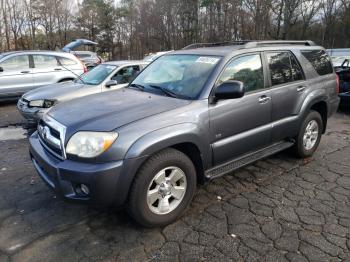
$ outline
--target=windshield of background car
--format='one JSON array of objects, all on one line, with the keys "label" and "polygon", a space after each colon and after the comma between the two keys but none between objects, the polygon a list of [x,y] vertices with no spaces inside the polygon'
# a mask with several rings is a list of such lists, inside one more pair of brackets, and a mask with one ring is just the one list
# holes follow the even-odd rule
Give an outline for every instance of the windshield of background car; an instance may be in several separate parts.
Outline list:
[{"label": "windshield of background car", "polygon": [[154,91],[154,85],[159,91],[159,87],[183,98],[194,99],[200,94],[208,78],[222,57],[214,56],[192,55],[166,55],[159,58],[144,69],[132,83],[132,84],[144,86],[144,91]]},{"label": "windshield of background car", "polygon": [[84,83],[84,84],[93,85],[97,85],[103,82],[103,81],[118,67],[114,65],[102,64],[95,67],[86,73],[81,76],[81,78]]},{"label": "windshield of background car", "polygon": [[331,50],[327,50],[328,55],[331,57],[332,62],[334,66],[341,66],[345,59],[346,61],[346,59],[350,60],[350,49],[347,51],[339,50],[335,50],[329,49]]}]

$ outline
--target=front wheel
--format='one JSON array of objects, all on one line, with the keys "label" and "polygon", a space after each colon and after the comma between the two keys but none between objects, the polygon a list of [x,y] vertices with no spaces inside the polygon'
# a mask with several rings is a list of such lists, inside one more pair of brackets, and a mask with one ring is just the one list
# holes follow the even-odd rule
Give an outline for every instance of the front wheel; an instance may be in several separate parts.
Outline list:
[{"label": "front wheel", "polygon": [[192,199],[196,189],[196,173],[194,165],[188,156],[177,150],[170,148],[159,152],[147,160],[140,169],[136,176],[130,192],[128,207],[129,214],[138,222],[143,225],[151,227],[156,226],[164,226],[176,220],[186,209],[189,205]]},{"label": "front wheel", "polygon": [[302,123],[299,132],[298,136],[296,138],[296,142],[294,148],[296,153],[298,157],[304,158],[309,157],[315,152],[320,142],[321,137],[323,128],[323,122],[320,114],[316,111],[311,111],[306,117]]}]

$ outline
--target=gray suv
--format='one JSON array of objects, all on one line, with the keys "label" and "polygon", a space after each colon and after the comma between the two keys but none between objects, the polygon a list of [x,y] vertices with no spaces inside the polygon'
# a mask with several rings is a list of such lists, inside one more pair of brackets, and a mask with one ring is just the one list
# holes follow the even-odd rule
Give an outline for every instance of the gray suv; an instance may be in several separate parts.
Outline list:
[{"label": "gray suv", "polygon": [[204,182],[229,173],[236,169],[285,149],[292,148],[299,157],[310,157],[315,151],[326,128],[328,118],[336,111],[339,102],[337,81],[329,58],[323,48],[309,41],[302,42],[263,41],[228,43],[224,46],[193,45],[188,48],[163,55],[148,66],[127,88],[87,97],[58,105],[44,115],[38,126],[38,130],[30,138],[30,154],[34,165],[39,174],[49,186],[66,199],[90,203],[98,206],[105,205],[126,206],[133,219],[146,226],[161,226],[174,222],[190,204],[198,182]]},{"label": "gray suv", "polygon": [[72,80],[87,71],[86,67],[78,58],[71,54],[63,52],[43,51],[15,51],[15,52],[0,53],[0,100],[6,100],[16,98],[28,91],[44,85],[45,85]]}]

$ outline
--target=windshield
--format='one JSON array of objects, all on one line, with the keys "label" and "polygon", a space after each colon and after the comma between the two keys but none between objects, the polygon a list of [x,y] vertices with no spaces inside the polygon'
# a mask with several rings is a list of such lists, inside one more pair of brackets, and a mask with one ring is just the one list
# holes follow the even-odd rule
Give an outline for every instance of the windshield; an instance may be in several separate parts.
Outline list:
[{"label": "windshield", "polygon": [[350,60],[350,55],[346,56],[332,56],[331,59],[334,66],[339,66],[343,64],[343,63],[346,59],[349,60]]},{"label": "windshield", "polygon": [[81,76],[81,80],[80,79],[76,80],[81,82],[81,81],[85,84],[92,85],[97,85],[103,82],[117,67],[118,66],[105,64],[100,64]]},{"label": "windshield", "polygon": [[200,93],[209,76],[221,58],[216,56],[184,55],[166,55],[159,58],[144,69],[136,79],[132,82],[131,86],[136,86],[134,85],[142,86],[144,91],[149,91],[165,94],[170,92],[172,94],[181,98],[195,99]]}]

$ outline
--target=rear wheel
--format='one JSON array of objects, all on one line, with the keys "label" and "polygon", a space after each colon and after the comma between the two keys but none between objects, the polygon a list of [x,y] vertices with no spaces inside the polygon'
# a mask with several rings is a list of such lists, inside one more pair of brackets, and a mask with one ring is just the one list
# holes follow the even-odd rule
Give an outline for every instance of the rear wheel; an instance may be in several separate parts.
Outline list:
[{"label": "rear wheel", "polygon": [[320,114],[316,111],[311,110],[302,123],[296,141],[294,148],[296,153],[298,157],[304,158],[309,157],[315,152],[320,142],[323,128],[323,122]]},{"label": "rear wheel", "polygon": [[192,162],[186,155],[179,151],[174,149],[166,149],[156,154],[146,161],[137,174],[134,182],[132,186],[129,198],[128,209],[129,214],[139,223],[149,227],[166,225],[176,220],[186,209],[192,200],[196,187],[196,174],[194,166]]}]

